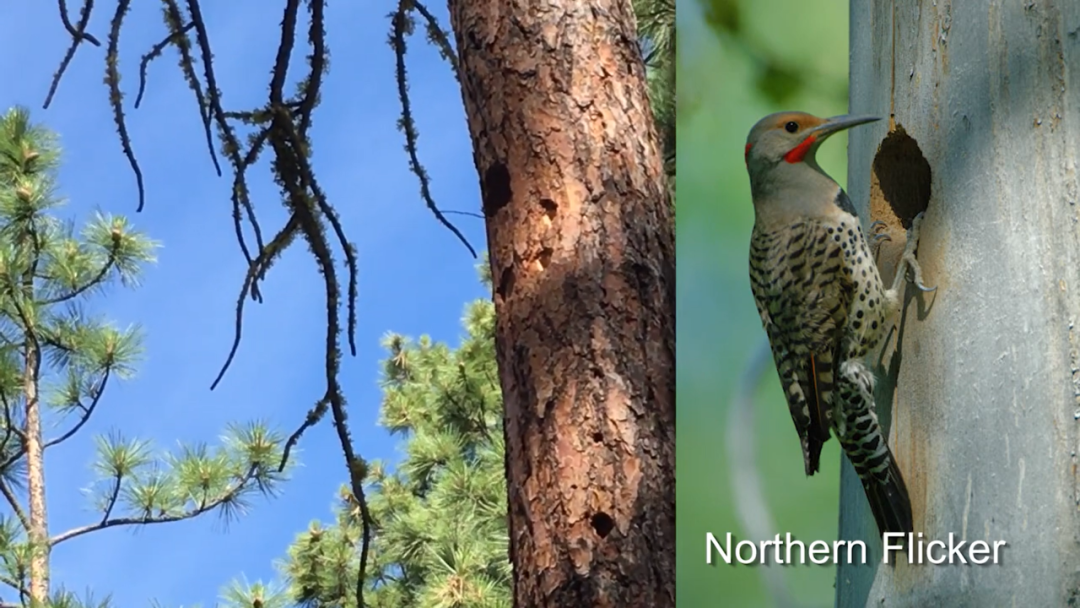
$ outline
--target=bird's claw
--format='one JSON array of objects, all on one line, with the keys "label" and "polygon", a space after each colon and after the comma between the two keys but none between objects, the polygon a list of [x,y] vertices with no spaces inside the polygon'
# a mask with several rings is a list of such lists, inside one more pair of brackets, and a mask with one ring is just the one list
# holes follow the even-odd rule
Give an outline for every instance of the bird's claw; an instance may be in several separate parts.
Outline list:
[{"label": "bird's claw", "polygon": [[909,273],[907,276],[909,281],[922,292],[935,292],[938,286],[928,287],[922,283],[921,268],[915,256],[915,251],[917,247],[918,243],[921,224],[924,218],[925,212],[921,212],[912,219],[912,224],[908,231],[908,238],[902,262],[906,264]]},{"label": "bird's claw", "polygon": [[892,240],[887,231],[889,226],[882,220],[876,220],[868,227],[871,235],[870,240],[874,253],[874,258],[877,259],[879,255],[881,246],[883,242]]},{"label": "bird's claw", "polygon": [[912,284],[921,291],[926,293],[933,292],[937,290],[937,286],[932,287],[928,287],[924,285],[921,281],[913,277]]}]

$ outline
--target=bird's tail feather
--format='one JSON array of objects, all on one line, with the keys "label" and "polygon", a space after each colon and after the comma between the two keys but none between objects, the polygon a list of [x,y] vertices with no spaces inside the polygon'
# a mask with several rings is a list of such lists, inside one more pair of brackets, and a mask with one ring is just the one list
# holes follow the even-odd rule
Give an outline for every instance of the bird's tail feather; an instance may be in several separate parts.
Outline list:
[{"label": "bird's tail feather", "polygon": [[882,535],[888,532],[909,534],[913,532],[913,521],[910,501],[905,483],[891,451],[888,455],[890,464],[887,470],[887,479],[883,480],[872,475],[861,476],[863,487],[879,530]]}]

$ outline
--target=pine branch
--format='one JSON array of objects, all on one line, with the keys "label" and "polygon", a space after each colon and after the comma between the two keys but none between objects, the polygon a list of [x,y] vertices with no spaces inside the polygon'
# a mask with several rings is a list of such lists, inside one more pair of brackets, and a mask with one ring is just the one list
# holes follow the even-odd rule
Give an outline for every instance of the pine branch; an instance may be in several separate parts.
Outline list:
[{"label": "pine branch", "polygon": [[7,501],[23,527],[24,531],[29,532],[30,528],[30,521],[20,503],[5,480],[0,476],[0,491]]},{"label": "pine branch", "polygon": [[216,509],[237,498],[239,494],[247,488],[249,482],[253,481],[260,471],[260,465],[254,464],[249,467],[248,472],[231,488],[216,499],[209,501],[204,501],[199,506],[178,514],[154,516],[108,518],[112,508],[106,511],[106,518],[96,523],[74,528],[49,538],[49,546],[54,547],[64,542],[83,535],[112,527],[136,525],[148,525],[181,521],[193,518]]},{"label": "pine branch", "polygon": [[97,384],[92,396],[92,400],[89,406],[83,406],[80,401],[77,405],[83,410],[83,414],[75,425],[65,433],[51,440],[47,441],[43,444],[43,450],[62,443],[78,432],[87,422],[94,412],[103,394],[110,376],[111,368],[107,367],[103,373],[101,381]]},{"label": "pine branch", "polygon": [[114,476],[113,483],[113,488],[106,503],[106,507],[103,512],[102,523],[108,522],[119,498],[123,480],[123,475],[118,473]]},{"label": "pine branch", "polygon": [[115,267],[117,260],[117,256],[121,246],[121,234],[115,230],[112,234],[113,240],[107,259],[97,274],[83,285],[77,287],[65,294],[49,299],[42,300],[38,305],[46,307],[52,305],[70,301],[91,289],[102,284],[107,277],[109,271]]},{"label": "pine branch", "polygon": [[[62,435],[44,443],[43,450],[61,443],[65,441],[75,434],[82,428],[92,415],[103,393],[111,373],[111,368],[107,367],[103,373],[102,379],[95,392],[89,406],[83,406],[80,402],[78,405],[84,412],[79,421],[70,429]],[[0,472],[5,469],[25,455],[25,439],[18,449],[0,463]],[[5,398],[5,420],[7,428],[13,430],[22,440],[26,435],[19,429],[11,424],[10,410],[6,405]],[[8,438],[7,435],[0,443],[0,454],[6,445]]]},{"label": "pine branch", "polygon": [[[36,329],[25,309],[19,302],[19,296],[14,294],[15,289],[11,289],[12,296],[9,300],[15,309],[18,317],[22,324],[20,330],[24,332],[25,337],[34,352],[41,352],[41,347]],[[34,369],[33,372],[36,378],[39,370]],[[13,284],[8,286],[14,288]]]},{"label": "pine branch", "polygon": [[[3,410],[5,430],[4,437],[0,442],[0,453],[4,453],[7,447],[7,443],[13,433],[19,439],[21,443],[25,443],[26,437],[25,432],[13,423],[11,412],[13,407],[6,394],[0,388],[0,399],[3,403]],[[10,457],[4,460],[0,465],[0,471],[4,470],[14,461],[21,457],[21,453],[16,457]]]},{"label": "pine branch", "polygon": [[0,575],[0,583],[7,585],[18,592],[22,604],[17,604],[18,608],[24,608],[29,594],[26,585],[26,574],[23,568],[17,563],[13,566],[10,552],[6,552],[0,555],[0,560],[3,560],[5,566],[10,570],[14,570],[21,574],[21,581],[4,575]]}]

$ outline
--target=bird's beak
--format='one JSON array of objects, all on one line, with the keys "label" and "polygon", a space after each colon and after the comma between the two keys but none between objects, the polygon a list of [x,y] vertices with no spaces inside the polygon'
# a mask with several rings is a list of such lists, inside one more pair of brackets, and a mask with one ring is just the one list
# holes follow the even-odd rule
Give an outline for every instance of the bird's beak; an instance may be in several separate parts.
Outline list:
[{"label": "bird's beak", "polygon": [[816,137],[816,139],[821,140],[837,132],[856,126],[881,120],[881,117],[872,116],[842,115],[829,118],[823,123],[809,132]]}]

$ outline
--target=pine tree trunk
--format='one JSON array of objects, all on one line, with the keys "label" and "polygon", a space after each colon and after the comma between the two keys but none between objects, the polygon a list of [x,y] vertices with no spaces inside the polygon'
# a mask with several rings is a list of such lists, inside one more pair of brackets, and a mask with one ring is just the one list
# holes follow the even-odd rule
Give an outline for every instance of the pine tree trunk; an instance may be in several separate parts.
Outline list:
[{"label": "pine tree trunk", "polygon": [[[915,528],[926,540],[1006,541],[996,565],[882,564],[880,538],[868,545],[873,549],[866,566],[839,566],[837,606],[1066,606],[1080,599],[1080,485],[1077,474],[1080,422],[1080,226],[1077,157],[1080,152],[1080,4],[1074,1],[980,2],[897,0],[890,2],[851,2],[851,112],[893,116],[892,123],[852,130],[849,153],[849,191],[862,208],[865,226],[877,218],[889,222],[894,234],[883,265],[892,267],[904,235],[899,225],[929,203],[918,254],[927,284],[940,287],[937,293],[915,297],[910,286],[896,352],[886,353],[877,394],[882,419],[891,419],[890,443],[904,472],[913,507]],[[843,539],[870,539],[878,535],[858,481],[847,462],[843,463],[840,534]]]},{"label": "pine tree trunk", "polygon": [[656,131],[650,111],[630,0],[602,0],[586,3],[569,0],[449,0],[451,18],[459,53],[463,94],[482,191],[496,306],[496,347],[504,398],[511,557],[514,567],[515,607],[673,607],[675,592],[674,532],[675,260],[672,214]]},{"label": "pine tree trunk", "polygon": [[31,600],[44,606],[49,594],[49,554],[42,437],[41,405],[38,393],[38,372],[40,364],[40,354],[29,336],[33,329],[27,327],[27,337],[24,377],[25,419],[25,438],[29,516],[30,526],[28,536],[32,549],[29,571]]}]

